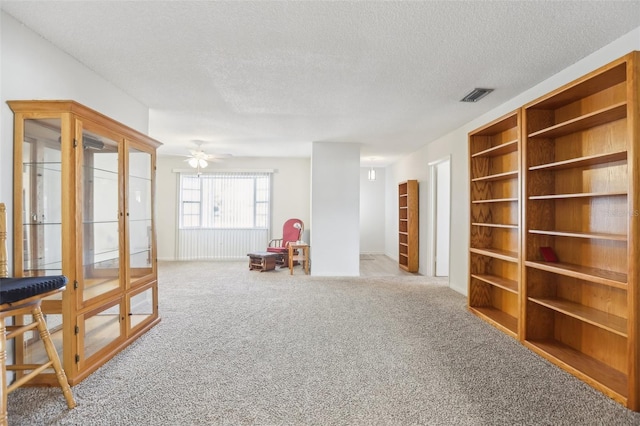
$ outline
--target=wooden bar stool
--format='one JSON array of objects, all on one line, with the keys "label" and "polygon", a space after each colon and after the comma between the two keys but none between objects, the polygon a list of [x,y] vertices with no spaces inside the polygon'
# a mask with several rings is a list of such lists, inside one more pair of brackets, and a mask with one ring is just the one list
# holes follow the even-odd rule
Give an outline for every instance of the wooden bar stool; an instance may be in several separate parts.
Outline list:
[{"label": "wooden bar stool", "polygon": [[[2,393],[0,412],[0,425],[8,425],[7,402],[7,395],[19,387],[23,385],[48,368],[53,368],[69,408],[74,408],[76,404],[42,313],[40,307],[42,299],[64,290],[67,280],[65,276],[47,276],[45,277],[13,278],[0,278],[0,381]],[[15,364],[7,365],[6,342],[26,332],[37,329],[49,359],[45,364]],[[32,315],[34,321],[25,325],[5,326],[6,318],[19,315]],[[10,385],[7,384],[6,371],[30,371]]]},{"label": "wooden bar stool", "polygon": [[[8,426],[7,399],[8,394],[23,385],[48,368],[53,368],[69,408],[74,408],[76,404],[42,313],[41,308],[42,299],[64,290],[68,279],[64,275],[17,278],[7,278],[6,227],[6,213],[4,204],[0,204],[0,394],[0,426]],[[7,341],[34,329],[38,331],[49,360],[43,364],[13,364],[7,365]],[[34,321],[29,324],[6,326],[6,319],[13,316],[31,315]],[[29,371],[9,385],[6,376],[7,371]]]}]

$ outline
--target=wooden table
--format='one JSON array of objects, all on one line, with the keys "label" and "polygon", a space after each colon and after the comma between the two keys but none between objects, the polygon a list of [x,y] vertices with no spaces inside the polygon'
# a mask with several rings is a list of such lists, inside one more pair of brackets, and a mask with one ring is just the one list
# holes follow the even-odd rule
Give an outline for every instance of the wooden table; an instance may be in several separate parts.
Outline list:
[{"label": "wooden table", "polygon": [[309,274],[309,250],[310,246],[307,244],[289,243],[288,247],[289,249],[288,260],[289,264],[290,274],[291,276],[293,274],[293,270],[294,262],[297,261],[302,262],[306,276]]}]

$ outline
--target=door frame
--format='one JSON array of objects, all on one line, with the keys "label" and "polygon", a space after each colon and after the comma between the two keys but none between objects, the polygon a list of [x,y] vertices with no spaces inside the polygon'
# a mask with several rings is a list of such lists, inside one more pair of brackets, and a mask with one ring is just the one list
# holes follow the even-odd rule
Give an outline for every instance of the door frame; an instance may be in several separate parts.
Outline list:
[{"label": "door frame", "polygon": [[442,163],[449,162],[449,206],[448,210],[449,220],[449,226],[446,234],[449,242],[449,277],[451,272],[451,213],[452,177],[451,170],[452,156],[449,154],[434,161],[428,163],[429,173],[429,183],[428,224],[427,276],[435,276],[436,270],[437,218],[437,166]]}]

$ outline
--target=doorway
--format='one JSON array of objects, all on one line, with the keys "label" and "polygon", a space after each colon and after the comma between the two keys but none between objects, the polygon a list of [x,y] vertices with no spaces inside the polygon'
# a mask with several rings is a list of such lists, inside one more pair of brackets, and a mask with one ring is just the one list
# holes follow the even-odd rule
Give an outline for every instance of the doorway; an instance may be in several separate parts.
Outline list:
[{"label": "doorway", "polygon": [[451,185],[451,159],[448,155],[447,157],[436,161],[429,164],[431,204],[429,211],[431,220],[430,227],[432,238],[430,262],[430,268],[433,276],[440,277],[449,277],[450,227]]}]

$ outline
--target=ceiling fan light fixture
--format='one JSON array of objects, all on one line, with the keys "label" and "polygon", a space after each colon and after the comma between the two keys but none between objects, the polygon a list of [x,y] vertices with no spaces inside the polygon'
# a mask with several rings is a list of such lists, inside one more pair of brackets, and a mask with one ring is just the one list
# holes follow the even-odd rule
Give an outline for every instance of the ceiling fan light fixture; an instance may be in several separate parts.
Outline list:
[{"label": "ceiling fan light fixture", "polygon": [[197,168],[199,160],[197,158],[193,157],[188,159],[188,164],[193,168]]},{"label": "ceiling fan light fixture", "polygon": [[473,90],[466,95],[461,99],[461,102],[476,102],[478,101],[493,91],[495,89],[483,88],[474,88]]}]

